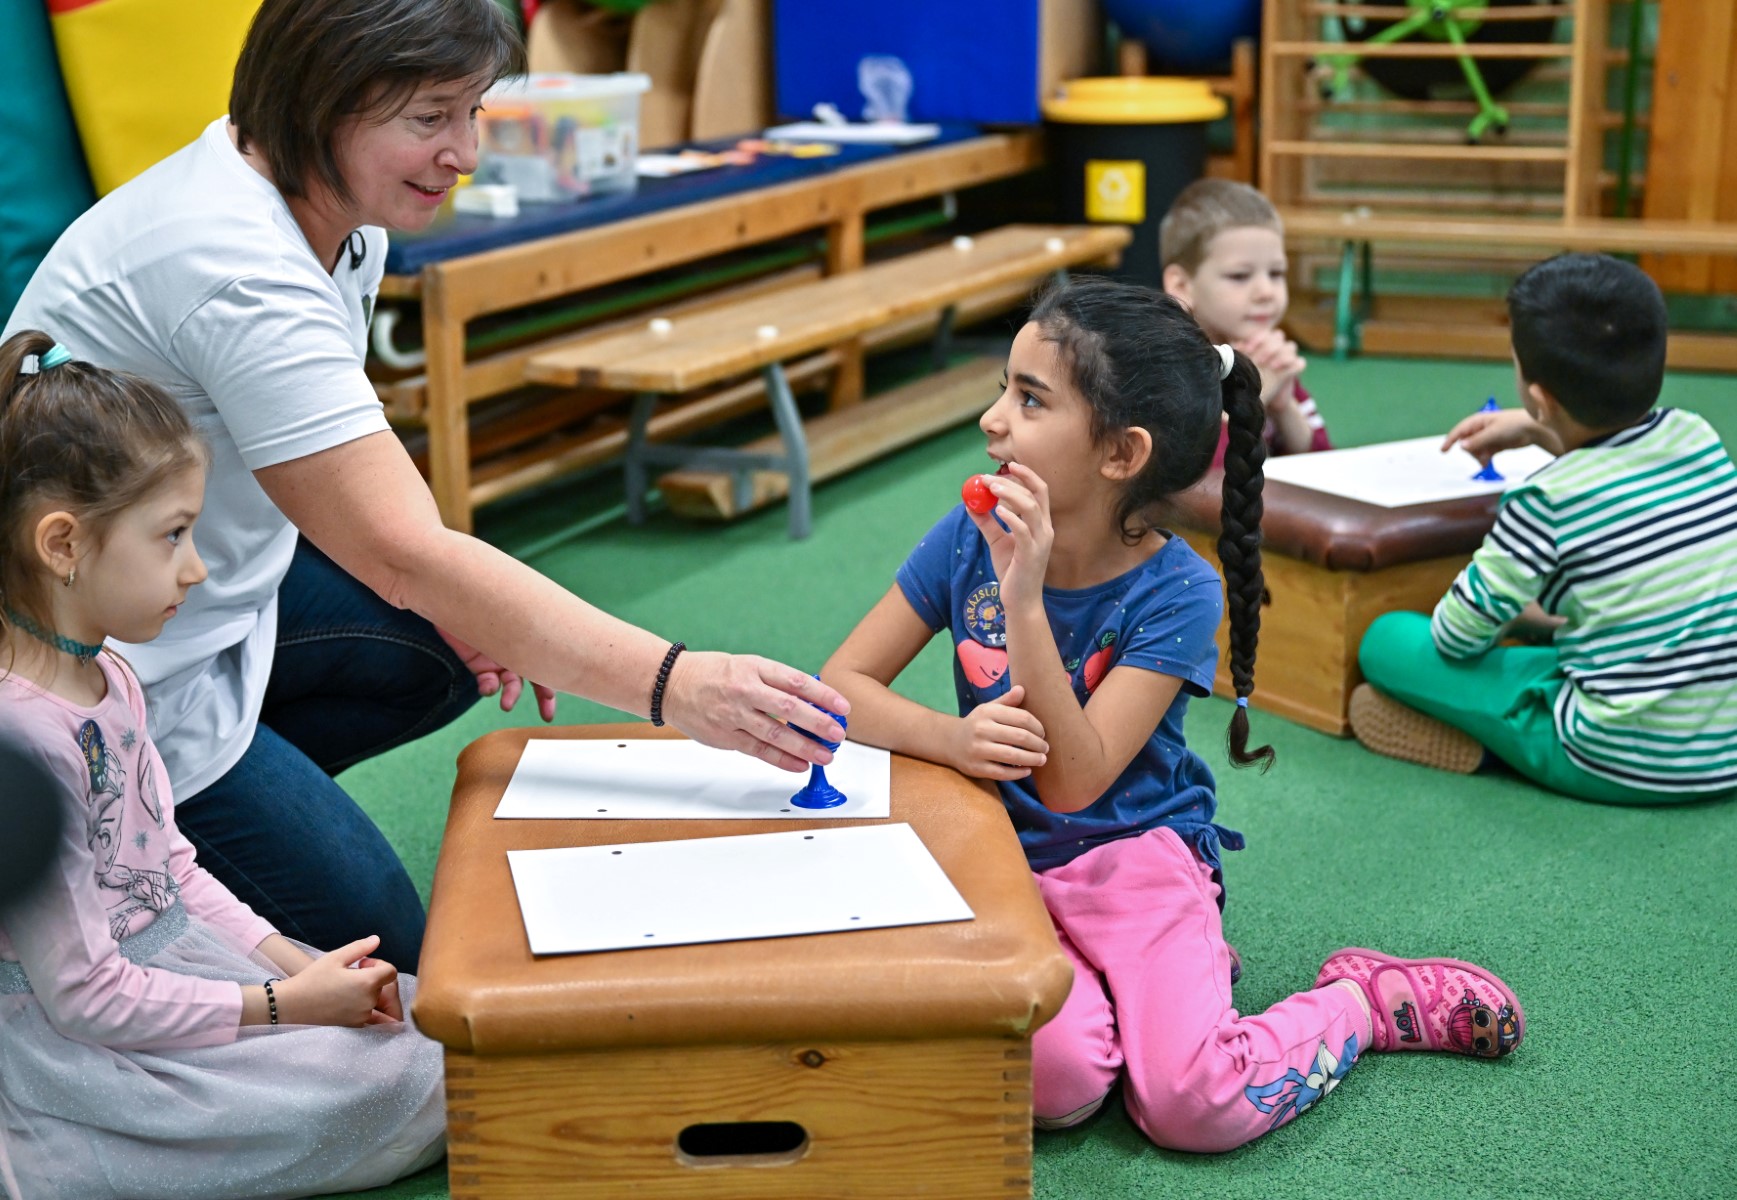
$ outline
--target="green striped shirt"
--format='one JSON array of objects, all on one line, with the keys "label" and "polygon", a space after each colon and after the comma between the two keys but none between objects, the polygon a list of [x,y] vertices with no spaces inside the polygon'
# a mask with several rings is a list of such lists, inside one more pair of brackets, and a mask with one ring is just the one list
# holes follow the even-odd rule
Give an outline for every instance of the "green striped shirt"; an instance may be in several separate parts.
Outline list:
[{"label": "green striped shirt", "polygon": [[1482,654],[1529,601],[1566,620],[1554,641],[1566,682],[1555,699],[1555,724],[1568,758],[1587,772],[1633,787],[1681,793],[1717,792],[1737,786],[1737,469],[1714,431],[1699,415],[1663,408],[1638,424],[1561,456],[1503,495],[1494,528],[1433,613],[1434,644],[1445,657],[1461,659]]}]

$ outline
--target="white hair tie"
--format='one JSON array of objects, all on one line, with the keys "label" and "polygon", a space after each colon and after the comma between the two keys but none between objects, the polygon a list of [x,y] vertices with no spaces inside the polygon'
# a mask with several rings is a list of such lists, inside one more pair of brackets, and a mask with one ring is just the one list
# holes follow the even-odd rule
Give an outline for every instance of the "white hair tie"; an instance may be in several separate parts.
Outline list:
[{"label": "white hair tie", "polygon": [[1235,352],[1232,346],[1228,344],[1215,344],[1214,348],[1218,353],[1221,359],[1221,368],[1219,376],[1221,381],[1228,378],[1233,366]]}]

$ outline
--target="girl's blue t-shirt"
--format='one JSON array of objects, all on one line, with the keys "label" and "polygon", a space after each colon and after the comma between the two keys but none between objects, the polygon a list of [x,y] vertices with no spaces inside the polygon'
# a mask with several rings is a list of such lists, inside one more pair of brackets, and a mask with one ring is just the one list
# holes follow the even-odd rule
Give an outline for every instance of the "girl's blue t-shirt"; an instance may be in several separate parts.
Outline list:
[{"label": "girl's blue t-shirt", "polygon": [[[1217,659],[1214,636],[1223,612],[1222,586],[1216,571],[1180,538],[1173,536],[1145,563],[1106,583],[1080,590],[1044,589],[1045,610],[1075,695],[1083,706],[1112,667],[1125,665],[1179,677],[1183,685],[1143,747],[1106,793],[1085,809],[1063,815],[1043,806],[1030,777],[997,785],[1033,870],[1056,867],[1099,845],[1160,827],[1171,827],[1216,869],[1221,849],[1242,849],[1242,836],[1215,824],[1215,781],[1209,766],[1184,743],[1183,718],[1191,695],[1210,695]],[[950,512],[921,540],[896,575],[898,586],[919,617],[935,632],[946,630],[954,644],[953,669],[960,715],[1007,692],[1015,681],[1009,678],[1004,617],[989,547],[960,505]]]}]

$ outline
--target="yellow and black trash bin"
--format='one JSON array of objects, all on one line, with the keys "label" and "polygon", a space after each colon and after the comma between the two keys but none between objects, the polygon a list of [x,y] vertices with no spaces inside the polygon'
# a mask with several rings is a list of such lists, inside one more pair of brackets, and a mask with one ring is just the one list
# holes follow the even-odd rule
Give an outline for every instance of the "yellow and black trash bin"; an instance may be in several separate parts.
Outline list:
[{"label": "yellow and black trash bin", "polygon": [[1067,220],[1130,225],[1134,239],[1122,259],[1119,276],[1160,288],[1158,226],[1176,195],[1204,173],[1208,124],[1224,116],[1228,107],[1203,80],[1156,77],[1080,78],[1063,84],[1058,95],[1044,102],[1043,111],[1049,133],[1050,159],[1057,167],[1062,208]]}]

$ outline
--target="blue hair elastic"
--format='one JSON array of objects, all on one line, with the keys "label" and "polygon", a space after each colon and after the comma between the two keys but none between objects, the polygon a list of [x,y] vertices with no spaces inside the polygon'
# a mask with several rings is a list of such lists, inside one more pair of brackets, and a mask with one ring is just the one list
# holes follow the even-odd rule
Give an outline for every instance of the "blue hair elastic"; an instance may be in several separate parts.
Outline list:
[{"label": "blue hair elastic", "polygon": [[50,349],[39,356],[33,355],[25,356],[20,366],[20,374],[36,374],[71,361],[73,355],[61,344],[56,342]]},{"label": "blue hair elastic", "polygon": [[1238,708],[1247,709],[1249,705],[1249,697],[1237,697],[1235,703]]}]

